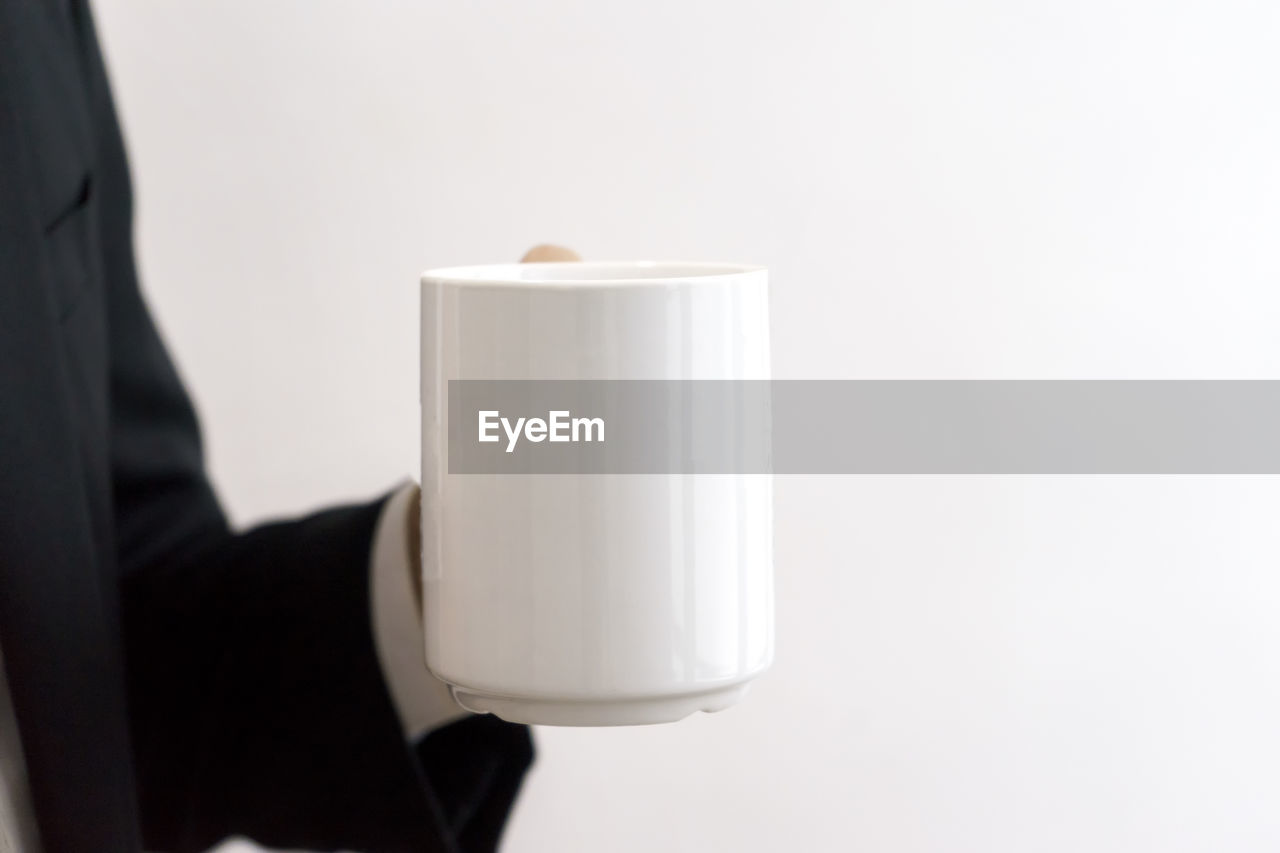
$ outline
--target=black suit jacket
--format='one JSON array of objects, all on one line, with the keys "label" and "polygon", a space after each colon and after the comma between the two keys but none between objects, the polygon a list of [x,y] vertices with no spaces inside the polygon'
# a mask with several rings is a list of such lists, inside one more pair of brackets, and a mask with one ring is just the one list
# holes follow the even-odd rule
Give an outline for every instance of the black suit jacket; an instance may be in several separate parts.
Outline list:
[{"label": "black suit jacket", "polygon": [[493,848],[532,753],[526,729],[479,717],[443,729],[416,746],[405,743],[377,662],[369,618],[367,562],[380,503],[339,509],[238,534],[230,531],[204,473],[195,415],[138,291],[131,243],[131,200],[126,161],[89,12],[83,0],[0,0],[0,635],[45,853],[135,853],[142,848],[195,852],[234,832],[277,846],[378,851],[484,850]]}]

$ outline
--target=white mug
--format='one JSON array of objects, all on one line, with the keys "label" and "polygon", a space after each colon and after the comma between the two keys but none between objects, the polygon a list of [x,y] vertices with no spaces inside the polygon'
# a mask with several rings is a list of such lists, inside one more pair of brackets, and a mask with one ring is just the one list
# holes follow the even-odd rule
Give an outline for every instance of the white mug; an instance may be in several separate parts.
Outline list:
[{"label": "white mug", "polygon": [[623,725],[665,722],[734,705],[773,657],[772,484],[766,475],[612,474],[450,474],[448,460],[448,381],[462,379],[752,379],[770,378],[766,269],[741,265],[637,262],[513,264],[433,270],[422,275],[422,503],[425,649],[428,669],[450,687],[459,705],[517,722],[557,725]]}]

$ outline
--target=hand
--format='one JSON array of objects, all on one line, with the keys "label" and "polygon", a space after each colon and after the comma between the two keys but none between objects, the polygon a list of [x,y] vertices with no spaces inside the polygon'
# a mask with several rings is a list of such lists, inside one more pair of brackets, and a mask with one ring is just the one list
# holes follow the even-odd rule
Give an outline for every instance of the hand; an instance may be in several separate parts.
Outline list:
[{"label": "hand", "polygon": [[[410,559],[409,566],[411,586],[413,590],[418,613],[422,614],[423,598],[421,575],[421,531],[420,520],[421,492],[417,489],[408,504],[408,517],[406,521]],[[552,244],[540,244],[527,251],[521,259],[521,263],[562,262],[574,262],[581,261],[581,257],[571,249]]]}]

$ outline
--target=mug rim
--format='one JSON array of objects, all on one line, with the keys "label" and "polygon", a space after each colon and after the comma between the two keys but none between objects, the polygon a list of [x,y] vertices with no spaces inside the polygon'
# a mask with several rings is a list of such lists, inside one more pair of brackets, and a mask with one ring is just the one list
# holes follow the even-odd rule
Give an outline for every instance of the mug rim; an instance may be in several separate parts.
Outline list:
[{"label": "mug rim", "polygon": [[549,262],[515,263],[457,266],[427,270],[421,274],[421,282],[483,287],[558,288],[652,286],[722,283],[750,274],[768,272],[765,266],[736,263],[664,261],[554,261]]}]

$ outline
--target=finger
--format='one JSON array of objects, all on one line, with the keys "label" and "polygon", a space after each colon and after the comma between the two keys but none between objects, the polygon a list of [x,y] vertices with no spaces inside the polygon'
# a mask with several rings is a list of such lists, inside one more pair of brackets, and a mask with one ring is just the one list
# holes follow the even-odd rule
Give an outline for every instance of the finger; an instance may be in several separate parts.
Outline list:
[{"label": "finger", "polygon": [[530,249],[521,259],[521,263],[556,262],[574,262],[581,261],[581,257],[574,251],[565,247],[551,244],[540,244]]}]

